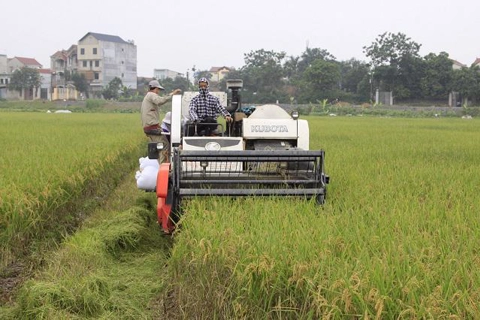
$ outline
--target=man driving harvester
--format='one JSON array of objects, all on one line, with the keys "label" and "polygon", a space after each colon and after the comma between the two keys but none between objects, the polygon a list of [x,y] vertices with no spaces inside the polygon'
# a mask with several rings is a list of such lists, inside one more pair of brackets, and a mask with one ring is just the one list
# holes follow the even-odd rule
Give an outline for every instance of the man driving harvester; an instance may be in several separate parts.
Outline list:
[{"label": "man driving harvester", "polygon": [[198,80],[199,94],[192,99],[189,106],[189,113],[191,121],[198,124],[198,132],[202,135],[209,135],[217,133],[217,118],[221,113],[228,123],[233,121],[233,120],[230,114],[225,107],[221,105],[220,100],[209,92],[209,82],[205,77]]}]

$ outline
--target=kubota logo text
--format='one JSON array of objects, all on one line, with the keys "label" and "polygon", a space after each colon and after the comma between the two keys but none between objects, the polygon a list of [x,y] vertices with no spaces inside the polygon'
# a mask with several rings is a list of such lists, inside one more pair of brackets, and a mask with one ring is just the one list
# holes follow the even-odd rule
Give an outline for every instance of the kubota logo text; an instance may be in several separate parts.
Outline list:
[{"label": "kubota logo text", "polygon": [[252,125],[251,128],[251,132],[288,132],[288,127],[285,125]]}]

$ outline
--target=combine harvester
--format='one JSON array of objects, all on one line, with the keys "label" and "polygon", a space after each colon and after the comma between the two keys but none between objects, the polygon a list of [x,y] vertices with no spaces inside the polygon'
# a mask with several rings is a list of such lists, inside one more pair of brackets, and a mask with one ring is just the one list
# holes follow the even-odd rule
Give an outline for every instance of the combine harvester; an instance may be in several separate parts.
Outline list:
[{"label": "combine harvester", "polygon": [[[172,233],[179,218],[182,200],[189,197],[212,196],[300,196],[308,198],[315,197],[318,204],[323,205],[326,198],[326,186],[330,179],[324,172],[324,162],[325,154],[323,150],[309,151],[309,129],[307,120],[299,120],[298,112],[294,111],[290,114],[277,105],[265,105],[254,108],[242,108],[239,90],[244,86],[242,80],[228,80],[227,86],[230,96],[227,100],[227,109],[233,116],[234,122],[226,124],[226,128],[217,123],[204,125],[207,129],[199,131],[200,126],[185,120],[188,115],[189,93],[174,96],[172,102],[171,139],[171,162],[160,165],[156,185],[158,221],[165,233]],[[155,143],[148,143],[148,154],[150,159],[158,159],[158,151],[164,147]],[[222,94],[226,97],[227,93],[215,93]]]}]

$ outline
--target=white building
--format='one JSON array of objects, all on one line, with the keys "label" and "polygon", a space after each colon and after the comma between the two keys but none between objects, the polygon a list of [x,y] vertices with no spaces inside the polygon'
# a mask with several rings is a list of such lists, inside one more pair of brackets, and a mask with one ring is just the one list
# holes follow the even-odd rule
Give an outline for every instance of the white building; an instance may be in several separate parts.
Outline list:
[{"label": "white building", "polygon": [[116,77],[122,80],[123,85],[131,89],[137,89],[137,48],[133,41],[125,41],[118,36],[89,32],[78,41],[77,49],[78,69],[78,73],[83,73],[90,84],[91,90],[94,96],[99,96],[99,93]]},{"label": "white building", "polygon": [[172,70],[166,69],[154,69],[154,75],[153,77],[158,80],[163,80],[167,78],[175,79],[178,76],[182,77],[183,75],[183,74]]},{"label": "white building", "polygon": [[0,54],[0,74],[6,74],[7,72],[7,64],[8,60],[6,55],[4,54]]},{"label": "white building", "polygon": [[6,88],[10,78],[8,73],[7,72],[7,61],[8,63],[7,56],[4,54],[0,54],[0,99],[6,99],[7,93],[7,88]]},{"label": "white building", "polygon": [[39,69],[40,79],[41,77],[41,83],[40,90],[35,97],[37,99],[39,98],[43,100],[51,100],[52,82],[52,73],[51,69]]}]

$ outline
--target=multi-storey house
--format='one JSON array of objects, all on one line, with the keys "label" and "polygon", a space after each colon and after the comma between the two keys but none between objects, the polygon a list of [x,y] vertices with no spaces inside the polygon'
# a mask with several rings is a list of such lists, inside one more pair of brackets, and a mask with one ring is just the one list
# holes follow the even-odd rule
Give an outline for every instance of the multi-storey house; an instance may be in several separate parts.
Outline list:
[{"label": "multi-storey house", "polygon": [[130,89],[137,89],[137,48],[133,41],[125,41],[118,36],[89,32],[78,41],[77,50],[78,72],[84,74],[90,86],[90,91],[94,97],[100,97],[103,90],[116,76],[122,81],[123,85]]}]

